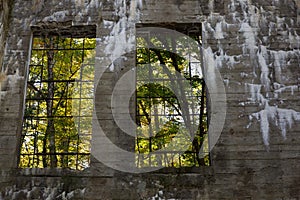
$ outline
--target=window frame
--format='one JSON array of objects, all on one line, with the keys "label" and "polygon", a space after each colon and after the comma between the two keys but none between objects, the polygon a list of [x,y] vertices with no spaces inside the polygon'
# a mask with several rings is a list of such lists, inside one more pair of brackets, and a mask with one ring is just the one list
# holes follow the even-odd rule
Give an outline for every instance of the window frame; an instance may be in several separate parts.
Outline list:
[{"label": "window frame", "polygon": [[[85,48],[83,45],[81,51],[84,55],[84,51],[90,50],[91,51],[96,51],[96,25],[82,25],[84,26],[52,27],[48,27],[48,28],[36,26],[32,27],[32,33],[30,39],[28,58],[28,64],[26,69],[23,106],[22,113],[22,127],[20,131],[21,133],[18,149],[19,154],[18,155],[17,164],[18,168],[24,169],[25,168],[32,168],[30,169],[38,168],[42,169],[49,166],[43,166],[43,167],[31,165],[26,167],[20,166],[21,162],[22,150],[22,137],[25,137],[27,133],[23,134],[23,130],[24,120],[26,116],[25,112],[26,108],[27,93],[29,80],[30,76],[30,69],[32,66],[31,60],[32,58],[32,53],[34,49],[33,42],[34,38],[41,37],[52,37],[75,38],[93,39],[95,44],[93,48]],[[91,140],[89,139],[88,144],[89,149],[88,153],[81,153],[77,151],[75,152],[76,156],[76,162],[75,167],[70,167],[68,163],[66,166],[50,166],[52,168],[68,168],[78,170],[82,170],[90,166]],[[79,167],[78,160],[78,154],[88,156],[88,162],[87,166],[83,167]],[[79,66],[78,70],[80,70],[80,79],[79,83],[81,88],[83,82],[82,75],[82,65],[85,62],[82,56],[82,63],[78,64]],[[94,91],[94,76],[87,82],[91,82],[92,91]],[[94,102],[93,101],[94,96],[94,92],[92,92],[92,96],[88,99],[92,99],[91,108],[93,109]],[[90,63],[92,65],[93,75],[95,70],[95,59],[92,59],[94,63]],[[92,110],[91,110],[90,123],[91,128],[92,126]],[[72,98],[67,97],[63,100],[70,100],[72,103]],[[58,157],[61,153],[55,152],[55,156]],[[66,155],[75,154],[67,151]],[[82,89],[80,89],[80,102],[81,100],[81,93]],[[91,131],[88,137],[91,138],[92,134]],[[78,139],[80,136],[78,132]],[[36,155],[34,152],[32,156]],[[70,46],[70,52],[72,49]],[[75,80],[71,82],[77,82]],[[72,114],[70,117],[74,117]],[[66,50],[65,48],[61,50]],[[78,145],[77,148],[78,151]]]},{"label": "window frame", "polygon": [[[180,32],[182,34],[184,34],[190,37],[187,30],[191,27],[190,31],[196,27],[197,30],[194,32],[197,32],[198,36],[202,38],[202,24],[200,23],[165,23],[155,24],[149,23],[151,24],[136,24],[136,28],[154,27],[159,28],[165,28]],[[178,171],[185,172],[192,172],[195,167],[197,172],[199,167],[207,166],[211,166],[211,157],[209,151],[205,152],[208,157],[208,163],[207,165],[189,166],[188,167],[179,165],[181,166],[177,167],[171,166],[163,166],[163,167],[160,171],[173,171],[178,172]],[[207,129],[204,134],[206,134],[206,142],[208,146],[209,144],[208,140],[208,136],[209,112],[209,97],[207,87],[204,83],[203,88],[205,97],[205,105],[206,113],[202,113],[201,118],[204,115],[202,114],[206,115],[206,125]],[[200,49],[201,56],[200,60],[201,64],[200,63],[202,72],[204,72],[203,67],[204,64],[203,61],[202,49]],[[137,100],[138,98],[137,94],[135,94],[135,104],[137,104]],[[204,82],[204,78],[205,74],[202,74],[202,81]],[[137,143],[138,137],[135,138],[135,143]],[[149,165],[151,166],[145,166],[152,168],[150,167],[156,168],[150,164]],[[136,61],[136,65],[139,65],[138,61]],[[136,106],[136,110],[138,110],[137,105]],[[140,154],[136,152],[137,156]],[[136,114],[136,119],[138,115],[139,114]],[[140,48],[137,45],[136,48]],[[201,46],[201,43],[198,44]],[[207,148],[209,149],[209,145]],[[151,152],[151,148],[150,146],[150,150]],[[172,168],[176,168],[174,169],[172,170]],[[137,36],[138,38],[138,33]],[[137,55],[136,58],[137,60]],[[191,152],[194,153],[196,152]],[[142,168],[144,167],[139,167]]]}]

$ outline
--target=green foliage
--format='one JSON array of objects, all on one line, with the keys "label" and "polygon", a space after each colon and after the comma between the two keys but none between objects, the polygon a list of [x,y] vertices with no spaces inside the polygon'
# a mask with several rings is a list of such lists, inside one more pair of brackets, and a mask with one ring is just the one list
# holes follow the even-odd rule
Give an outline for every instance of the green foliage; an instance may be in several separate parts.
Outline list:
[{"label": "green foliage", "polygon": [[94,58],[95,54],[94,50],[96,43],[95,39],[83,38],[67,38],[55,36],[49,37],[34,37],[33,41],[27,86],[25,107],[21,147],[20,167],[65,167],[77,169],[82,169],[88,166],[90,149],[90,140],[92,129],[92,118],[94,66]]},{"label": "green foliage", "polygon": [[[136,113],[137,111],[136,120],[138,127],[137,131],[136,146],[137,157],[136,162],[138,167],[164,166],[167,167],[188,167],[204,165],[209,165],[209,158],[207,153],[200,158],[200,148],[203,144],[204,150],[208,150],[208,142],[206,138],[207,128],[206,105],[205,86],[201,71],[199,69],[201,64],[198,57],[191,59],[192,52],[199,49],[192,49],[184,48],[184,46],[190,47],[192,45],[185,45],[186,41],[183,37],[177,41],[172,41],[172,38],[159,39],[158,37],[148,35],[145,37],[137,37],[137,50],[136,55],[137,71]],[[184,152],[178,151],[180,146],[187,146]],[[182,78],[189,83],[189,89],[183,84]],[[190,60],[180,56],[179,55],[185,55],[189,56]],[[190,137],[195,138],[191,142]],[[178,55],[172,52],[178,52]],[[157,47],[156,49],[151,47]]]}]

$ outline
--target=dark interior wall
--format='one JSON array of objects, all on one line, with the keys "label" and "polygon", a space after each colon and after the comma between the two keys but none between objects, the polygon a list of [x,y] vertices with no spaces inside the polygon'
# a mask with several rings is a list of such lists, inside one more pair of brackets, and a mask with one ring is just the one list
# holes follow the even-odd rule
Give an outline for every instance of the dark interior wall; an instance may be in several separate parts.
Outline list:
[{"label": "dark interior wall", "polygon": [[[36,0],[32,1],[15,0],[6,41],[7,47],[2,68],[7,70],[7,80],[2,83],[6,86],[1,90],[0,109],[0,186],[2,199],[53,199],[57,198],[78,199],[146,199],[154,197],[166,199],[300,199],[300,154],[299,135],[300,107],[298,102],[299,96],[299,83],[300,33],[298,21],[298,6],[296,1],[288,0],[284,1],[210,0],[189,0],[185,1],[171,0],[160,2],[155,0],[145,1],[72,1],[66,0],[61,2]],[[193,172],[187,173],[176,171],[168,172],[162,171],[140,174],[134,174],[118,172],[104,166],[96,157],[92,159],[91,167],[82,172],[60,169],[17,169],[17,163],[26,75],[32,25],[44,29],[66,27],[73,25],[97,25],[97,36],[98,40],[96,77],[101,80],[95,99],[100,100],[96,106],[98,120],[102,123],[103,130],[109,132],[110,138],[124,147],[131,148],[132,140],[121,134],[117,126],[111,118],[110,96],[115,82],[121,77],[123,68],[134,63],[134,57],[130,52],[132,48],[132,41],[135,23],[147,23],[156,24],[165,22],[188,23],[202,23],[202,36],[204,60],[208,73],[220,74],[221,82],[208,76],[212,87],[225,88],[226,99],[217,99],[226,102],[226,116],[221,135],[211,154],[212,166],[200,168]],[[127,40],[120,42],[117,36],[127,29]],[[118,157],[107,149],[111,163]],[[118,58],[112,70],[106,70],[114,59]],[[6,17],[1,17],[1,24],[7,24]],[[118,59],[123,53],[128,60]],[[1,16],[8,16],[7,11],[3,11]],[[212,115],[218,115],[218,107]],[[110,50],[105,50],[108,45]],[[0,44],[4,44],[3,38]],[[121,53],[115,49],[121,49]]]}]

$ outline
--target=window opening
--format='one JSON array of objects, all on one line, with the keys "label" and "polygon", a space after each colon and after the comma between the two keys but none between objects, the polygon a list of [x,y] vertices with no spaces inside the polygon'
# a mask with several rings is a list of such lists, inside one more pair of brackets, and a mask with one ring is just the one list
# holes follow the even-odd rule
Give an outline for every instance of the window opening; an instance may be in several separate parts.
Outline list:
[{"label": "window opening", "polygon": [[[137,167],[186,167],[210,165],[208,152],[207,125],[206,89],[204,80],[201,69],[202,62],[200,44],[201,46],[201,24],[195,24],[184,25],[174,24],[169,24],[163,28],[168,28],[186,34],[181,38],[172,37],[168,32],[159,31],[159,34],[149,31],[140,31],[137,28],[136,45],[136,78],[137,82],[136,87],[136,122],[138,126],[135,149],[136,153],[136,163]],[[189,147],[185,152],[177,151],[176,142],[172,141],[175,136],[182,131],[182,127],[188,124],[192,124],[194,128],[184,134],[189,134],[194,138],[189,143]],[[183,87],[186,80],[189,84],[189,88]],[[157,151],[165,147],[168,147],[168,151]],[[193,38],[193,44],[188,43],[192,40],[187,40],[187,37]],[[191,103],[191,99],[195,101]],[[200,149],[202,145],[203,150]]]},{"label": "window opening", "polygon": [[46,33],[34,33],[33,38],[26,91],[25,108],[23,120],[19,166],[22,168],[37,168],[56,167],[69,168],[81,170],[89,166],[90,152],[90,142],[92,131],[92,117],[94,86],[94,66],[95,48],[96,44],[95,35],[82,31],[76,31],[76,28],[74,34],[65,32],[58,34],[50,32]]}]

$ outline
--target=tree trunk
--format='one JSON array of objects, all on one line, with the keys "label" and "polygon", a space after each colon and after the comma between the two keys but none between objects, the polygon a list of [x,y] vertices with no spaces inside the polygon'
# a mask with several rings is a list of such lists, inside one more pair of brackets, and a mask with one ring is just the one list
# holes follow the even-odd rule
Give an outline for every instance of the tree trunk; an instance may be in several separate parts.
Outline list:
[{"label": "tree trunk", "polygon": [[[54,84],[53,79],[54,81],[54,74],[53,69],[55,61],[54,60],[54,51],[50,49],[52,49],[54,45],[53,44],[53,40],[54,39],[50,38],[49,45],[50,50],[48,51],[47,52],[47,59],[48,83],[48,88],[46,104],[47,106],[47,126],[45,138],[50,140],[49,141],[50,159],[50,167],[57,167],[56,147],[55,144],[55,130],[53,114],[53,108],[54,88]],[[44,144],[44,149],[45,147],[45,142]]]},{"label": "tree trunk", "polygon": [[205,92],[206,94],[205,88],[205,84],[202,83],[201,100],[200,110],[199,123],[198,129],[199,133],[198,133],[200,138],[198,140],[195,136],[193,143],[193,147],[196,153],[196,159],[199,165],[199,166],[204,165],[205,165],[204,158],[200,158],[199,154],[200,148],[203,144],[204,140],[204,127],[203,123],[204,117],[203,119],[204,114],[205,104]]}]

